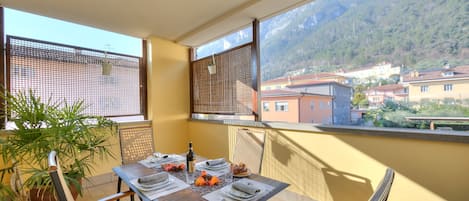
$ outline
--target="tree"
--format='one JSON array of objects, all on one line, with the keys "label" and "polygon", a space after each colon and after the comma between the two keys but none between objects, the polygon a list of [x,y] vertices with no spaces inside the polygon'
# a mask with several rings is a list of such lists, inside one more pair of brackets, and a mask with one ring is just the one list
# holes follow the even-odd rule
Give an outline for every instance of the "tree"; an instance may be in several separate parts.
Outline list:
[{"label": "tree", "polygon": [[366,88],[365,87],[365,86],[360,84],[354,87],[354,93],[352,101],[352,105],[355,107],[359,107],[368,106],[368,101],[366,96],[364,92]]}]

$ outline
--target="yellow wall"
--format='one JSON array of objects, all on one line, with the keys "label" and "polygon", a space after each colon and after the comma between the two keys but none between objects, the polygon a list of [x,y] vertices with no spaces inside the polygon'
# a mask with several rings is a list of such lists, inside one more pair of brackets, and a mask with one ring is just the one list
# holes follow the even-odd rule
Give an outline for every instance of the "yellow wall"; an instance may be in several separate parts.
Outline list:
[{"label": "yellow wall", "polygon": [[[466,91],[469,87],[469,80],[460,80],[456,81],[450,81],[434,82],[418,83],[414,83],[409,85],[409,101],[419,101],[422,99],[439,99],[441,100],[445,98],[453,98],[457,100],[465,99],[469,99],[469,93]],[[444,91],[443,84],[453,84],[452,91]],[[426,85],[429,87],[428,92],[422,93],[420,87]]]},{"label": "yellow wall", "polygon": [[[151,48],[151,57],[149,57],[148,72],[148,99],[149,119],[152,120],[152,124],[156,150],[161,152],[172,153],[180,153],[186,151],[188,138],[187,119],[189,116],[189,73],[188,50],[186,47],[176,44],[172,42],[154,37],[147,39]],[[95,168],[93,175],[99,175],[112,172],[112,168],[121,164],[119,142],[117,136],[110,140],[110,144],[114,145],[110,148],[116,157],[116,159],[108,159]],[[124,127],[138,126],[139,124],[129,125]]]},{"label": "yellow wall", "polygon": [[189,72],[189,57],[188,48],[177,44],[173,42],[154,37],[149,38],[151,46],[151,55],[148,67],[148,97],[149,119],[152,120],[155,139],[155,147],[157,151],[164,152],[179,153],[186,150],[188,140],[187,121],[190,111]]},{"label": "yellow wall", "polygon": [[[349,134],[343,135],[326,134],[269,129],[267,133],[262,171],[263,175],[281,180],[291,184],[289,190],[323,201],[334,200],[367,200],[384,175],[385,169],[388,166],[396,170],[396,175],[389,200],[393,201],[436,200],[467,200],[469,193],[466,189],[469,185],[469,161],[467,157],[469,153],[469,145],[461,143],[455,143],[408,139],[366,136]],[[233,149],[237,127],[201,122],[189,122],[189,137],[193,140],[198,154],[210,157],[221,157],[230,158]]]}]

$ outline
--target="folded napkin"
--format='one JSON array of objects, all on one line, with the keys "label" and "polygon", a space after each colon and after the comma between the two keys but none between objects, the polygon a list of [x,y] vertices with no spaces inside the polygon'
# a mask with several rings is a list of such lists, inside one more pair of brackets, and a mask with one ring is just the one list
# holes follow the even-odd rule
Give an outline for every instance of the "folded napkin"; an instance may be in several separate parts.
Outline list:
[{"label": "folded napkin", "polygon": [[208,160],[206,161],[206,165],[209,166],[214,166],[218,165],[223,164],[225,163],[225,159],[223,158],[218,158],[220,159]]},{"label": "folded napkin", "polygon": [[146,185],[160,183],[168,180],[169,178],[169,176],[167,172],[160,172],[155,174],[144,176],[141,177],[137,180],[139,184],[143,184]]},{"label": "folded napkin", "polygon": [[256,193],[260,192],[260,188],[256,187],[253,183],[247,182],[241,182],[237,181],[239,182],[234,182],[231,187],[239,191],[244,192],[251,195],[255,195]]}]

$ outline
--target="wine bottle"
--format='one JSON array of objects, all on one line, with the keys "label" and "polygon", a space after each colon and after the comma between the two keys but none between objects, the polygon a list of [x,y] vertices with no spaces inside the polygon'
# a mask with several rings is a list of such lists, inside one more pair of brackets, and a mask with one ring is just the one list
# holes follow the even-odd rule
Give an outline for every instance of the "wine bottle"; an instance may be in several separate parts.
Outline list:
[{"label": "wine bottle", "polygon": [[193,151],[192,142],[189,142],[189,150],[186,156],[186,164],[187,170],[189,173],[193,173],[195,168],[195,153]]}]

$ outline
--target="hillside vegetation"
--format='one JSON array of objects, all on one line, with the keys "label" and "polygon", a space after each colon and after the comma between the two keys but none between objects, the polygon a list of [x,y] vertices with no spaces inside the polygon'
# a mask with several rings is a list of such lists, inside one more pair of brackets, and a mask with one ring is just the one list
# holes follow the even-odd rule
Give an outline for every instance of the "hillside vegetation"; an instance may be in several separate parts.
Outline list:
[{"label": "hillside vegetation", "polygon": [[350,69],[371,65],[384,61],[390,62],[394,65],[403,65],[409,68],[425,69],[439,67],[446,62],[455,65],[469,64],[469,3],[465,0],[384,0],[380,1],[370,0],[320,0],[263,22],[261,29],[261,48],[262,76],[264,80],[282,76],[287,72],[305,68],[307,72],[330,72],[339,68]]}]

